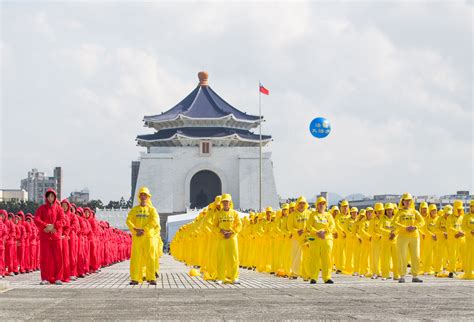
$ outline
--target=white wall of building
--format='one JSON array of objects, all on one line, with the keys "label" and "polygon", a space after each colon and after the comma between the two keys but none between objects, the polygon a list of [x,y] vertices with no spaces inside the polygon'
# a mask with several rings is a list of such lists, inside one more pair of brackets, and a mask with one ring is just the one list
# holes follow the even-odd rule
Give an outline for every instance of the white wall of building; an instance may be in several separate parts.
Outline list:
[{"label": "white wall of building", "polygon": [[[193,175],[202,170],[209,170],[215,172],[222,181],[222,192],[232,194],[235,209],[258,208],[259,156],[259,147],[222,147],[212,146],[211,156],[201,156],[197,146],[188,147],[150,147],[150,153],[142,153],[140,157],[140,167],[137,182],[137,192],[140,186],[147,186],[152,194],[152,202],[160,213],[175,213],[184,212],[190,205],[190,182]],[[263,187],[264,185],[263,205],[275,207],[279,206],[270,152],[266,152],[264,156]]]}]

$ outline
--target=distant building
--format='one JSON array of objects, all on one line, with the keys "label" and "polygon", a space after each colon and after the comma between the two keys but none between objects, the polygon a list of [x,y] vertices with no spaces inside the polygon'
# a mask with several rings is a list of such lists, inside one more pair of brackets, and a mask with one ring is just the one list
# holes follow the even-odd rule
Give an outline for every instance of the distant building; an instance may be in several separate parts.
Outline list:
[{"label": "distant building", "polygon": [[21,189],[26,190],[28,194],[29,200],[36,202],[43,202],[45,193],[49,188],[55,189],[57,193],[58,199],[61,199],[62,181],[62,171],[61,167],[55,167],[54,170],[54,176],[50,177],[46,176],[44,172],[39,172],[36,168],[28,172],[28,178],[21,180]]},{"label": "distant building", "polygon": [[0,189],[0,202],[17,201],[28,201],[28,192],[22,189]]},{"label": "distant building", "polygon": [[371,197],[364,198],[360,200],[355,200],[349,201],[351,208],[352,206],[360,208],[373,207],[375,203],[398,203],[401,197],[401,195],[388,194],[383,194],[385,195],[375,195]]},{"label": "distant building", "polygon": [[80,191],[76,191],[72,192],[71,193],[68,199],[70,202],[78,204],[87,204],[89,201],[89,190],[86,188],[85,188]]},{"label": "distant building", "polygon": [[[462,200],[464,204],[465,210],[468,210],[470,200],[474,199],[474,195],[470,195],[469,191],[457,191],[456,194],[450,195],[440,196],[426,195],[418,196],[414,196],[415,202],[417,209],[421,202],[426,202],[430,204],[436,204],[440,208],[444,207],[444,206],[449,204],[453,204],[454,200]],[[349,201],[350,206],[354,206],[360,208],[372,207],[376,203],[397,203],[400,201],[401,195],[391,194],[385,194],[383,195],[376,195],[358,200]]]}]

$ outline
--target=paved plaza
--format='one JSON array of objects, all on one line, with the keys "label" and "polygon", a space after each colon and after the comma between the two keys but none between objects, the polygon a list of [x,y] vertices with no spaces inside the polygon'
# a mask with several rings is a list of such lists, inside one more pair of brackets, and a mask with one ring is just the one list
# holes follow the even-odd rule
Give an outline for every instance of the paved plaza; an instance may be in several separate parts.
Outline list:
[{"label": "paved plaza", "polygon": [[339,275],[334,275],[335,285],[316,284],[312,285],[301,280],[290,280],[241,269],[241,285],[220,285],[187,275],[189,268],[165,255],[161,261],[161,275],[156,286],[145,285],[129,286],[128,261],[106,268],[101,272],[62,286],[39,286],[39,273],[8,277],[9,289],[0,293],[0,320],[13,319],[172,319],[188,320],[193,319],[327,319],[429,319],[474,320],[474,282],[455,279],[424,277],[425,284],[400,283]]}]

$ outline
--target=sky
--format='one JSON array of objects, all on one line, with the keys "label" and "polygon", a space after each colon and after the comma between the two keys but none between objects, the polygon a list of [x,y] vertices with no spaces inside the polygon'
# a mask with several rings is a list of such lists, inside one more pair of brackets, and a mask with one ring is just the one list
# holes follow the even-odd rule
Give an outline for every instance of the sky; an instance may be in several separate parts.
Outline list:
[{"label": "sky", "polygon": [[[473,118],[473,1],[388,2],[384,1],[286,2],[24,2],[1,2],[1,37],[0,188],[17,188],[30,169],[36,168],[51,175],[55,166],[63,166],[65,194],[88,186],[92,198],[106,201],[130,197],[130,162],[137,159],[142,148],[135,146],[137,134],[152,134],[153,130],[143,127],[142,117],[169,110],[198,85],[197,72],[208,70],[210,86],[232,105],[250,114],[258,114],[258,80],[270,90],[270,95],[262,97],[262,109],[266,120],[262,131],[273,136],[274,141],[270,144],[278,193],[283,197],[302,195],[310,197],[324,190],[344,195],[352,193],[374,194],[410,192],[414,194],[449,194],[459,190],[473,190],[474,137]],[[311,119],[322,116],[331,121],[332,133],[323,140],[312,138],[309,129]]]}]

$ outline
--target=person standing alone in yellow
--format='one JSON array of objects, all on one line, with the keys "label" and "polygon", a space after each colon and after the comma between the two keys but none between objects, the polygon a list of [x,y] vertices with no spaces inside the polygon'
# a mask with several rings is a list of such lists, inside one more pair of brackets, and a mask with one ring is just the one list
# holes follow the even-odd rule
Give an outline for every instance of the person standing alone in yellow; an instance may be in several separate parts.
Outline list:
[{"label": "person standing alone in yellow", "polygon": [[156,285],[156,276],[157,272],[156,265],[156,245],[156,231],[160,232],[160,223],[158,214],[151,202],[151,195],[148,188],[142,186],[138,193],[139,204],[131,209],[127,217],[126,223],[132,234],[132,246],[130,266],[130,274],[131,280],[130,285],[136,285],[143,282],[143,266],[145,266],[146,278],[150,285]]},{"label": "person standing alone in yellow", "polygon": [[424,282],[418,277],[420,262],[420,236],[419,231],[424,225],[424,220],[418,211],[415,210],[413,197],[408,193],[404,193],[400,201],[399,208],[400,208],[395,218],[394,223],[397,228],[398,235],[397,246],[399,254],[399,268],[401,277],[400,278],[399,283],[405,283],[405,278],[407,271],[408,253],[410,254],[411,264],[412,282]]},{"label": "person standing alone in yellow", "polygon": [[216,283],[221,284],[224,282],[228,283],[239,284],[238,276],[239,274],[239,263],[238,248],[237,235],[240,231],[242,227],[242,223],[237,212],[232,208],[232,199],[230,194],[224,194],[221,201],[222,209],[216,212],[213,219],[213,229],[217,234],[216,240],[217,244],[217,279]]}]

